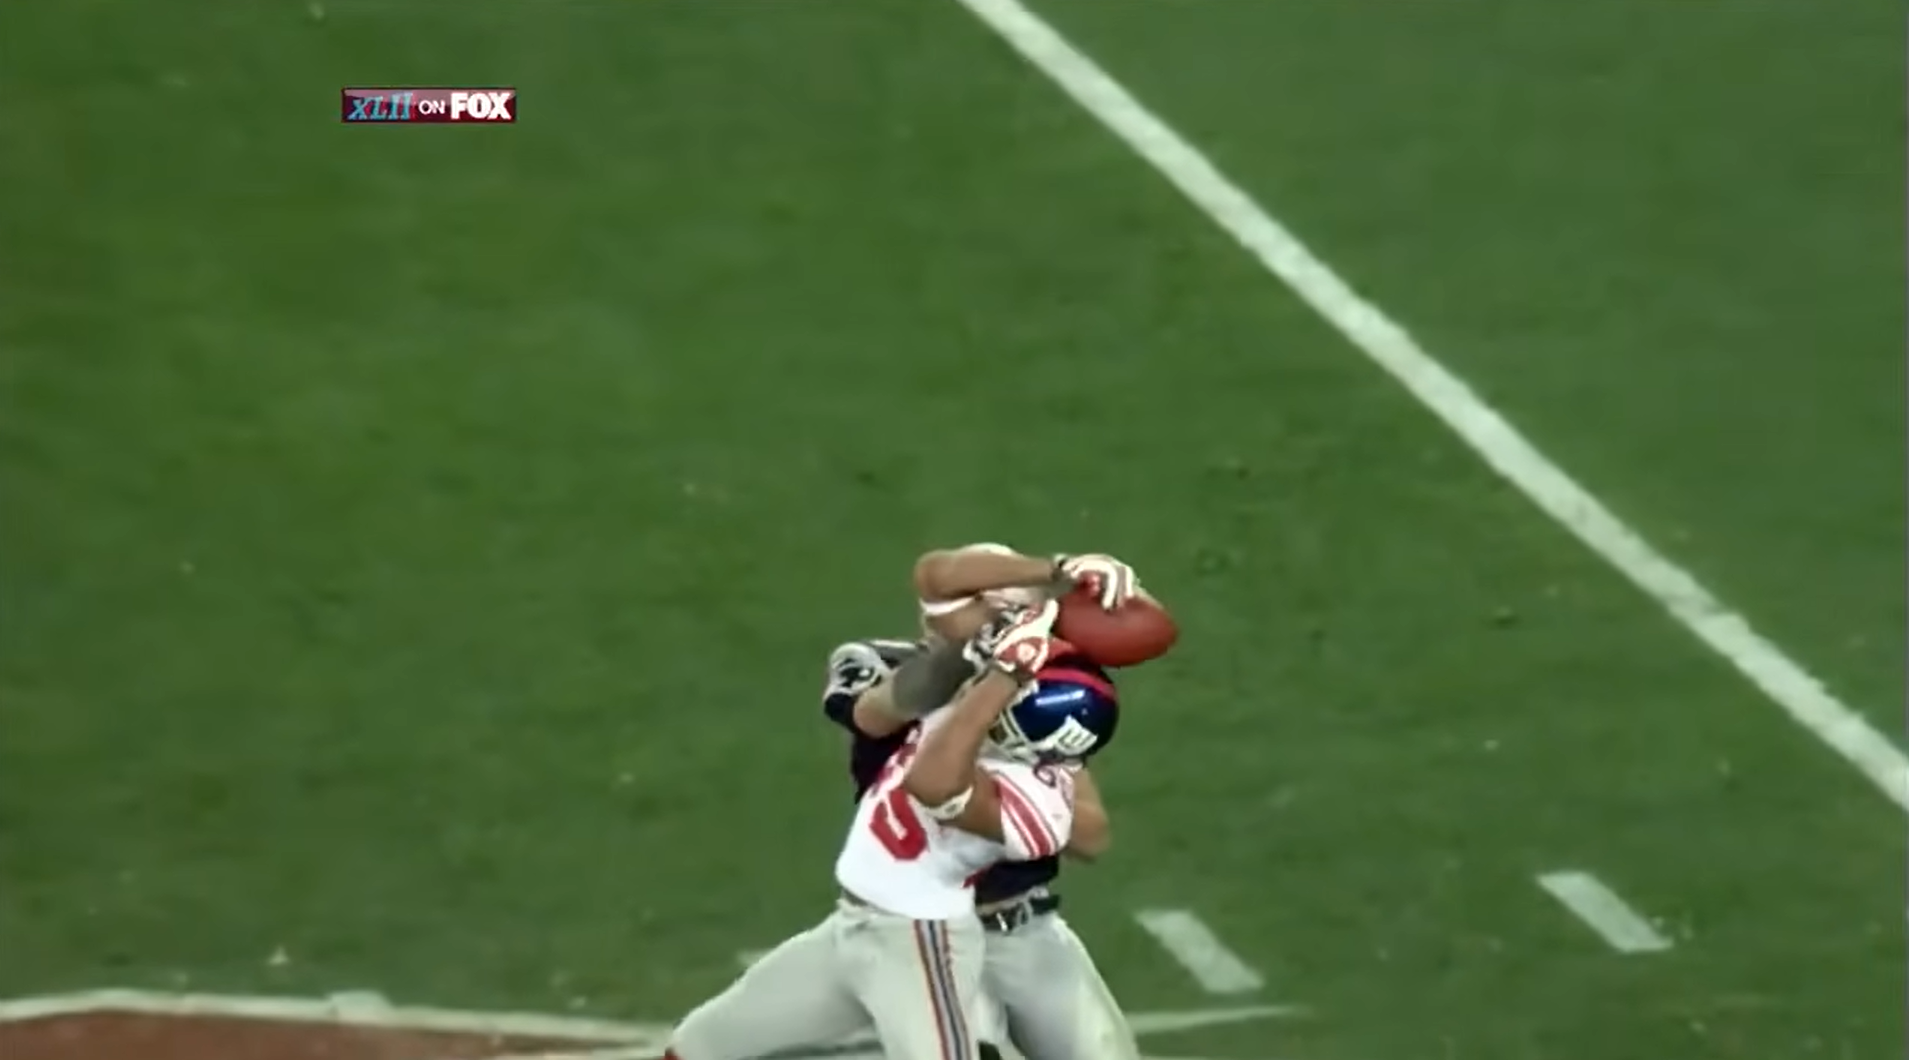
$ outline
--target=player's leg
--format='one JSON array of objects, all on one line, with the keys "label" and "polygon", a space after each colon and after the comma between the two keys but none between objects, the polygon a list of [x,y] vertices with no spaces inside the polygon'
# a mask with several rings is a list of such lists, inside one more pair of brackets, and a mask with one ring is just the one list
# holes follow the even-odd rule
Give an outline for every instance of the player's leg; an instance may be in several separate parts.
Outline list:
[{"label": "player's leg", "polygon": [[1058,914],[1045,914],[1008,932],[987,935],[984,989],[1005,1007],[1010,1043],[1030,1060],[1136,1060],[1138,1047],[1122,1013],[1082,942]]},{"label": "player's leg", "polygon": [[971,1028],[979,1042],[978,1049],[981,1060],[1001,1060],[1000,1047],[1008,1042],[1005,1011],[1000,1002],[989,995],[984,982]]},{"label": "player's leg", "polygon": [[887,1060],[978,1060],[982,967],[985,957],[979,922],[969,919],[946,921],[914,921],[869,912],[845,932],[845,958],[851,964],[858,997],[873,1022]]},{"label": "player's leg", "polygon": [[753,965],[725,991],[694,1009],[674,1030],[668,1055],[676,1060],[753,1060],[783,1049],[829,1043],[869,1027],[868,1016],[853,991],[839,960],[833,918],[780,944]]}]

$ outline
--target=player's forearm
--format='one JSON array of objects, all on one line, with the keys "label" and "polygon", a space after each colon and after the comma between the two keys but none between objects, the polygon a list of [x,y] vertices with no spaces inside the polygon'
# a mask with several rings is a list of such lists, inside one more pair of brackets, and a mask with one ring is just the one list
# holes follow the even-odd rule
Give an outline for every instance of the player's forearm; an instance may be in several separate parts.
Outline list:
[{"label": "player's forearm", "polygon": [[1097,803],[1082,802],[1076,799],[1072,829],[1065,853],[1078,860],[1093,861],[1104,855],[1111,846],[1111,832],[1110,821],[1103,807]]},{"label": "player's forearm", "polygon": [[968,794],[974,787],[978,756],[990,726],[1019,692],[1019,681],[1004,672],[993,670],[968,686],[953,705],[949,718],[924,736],[904,776],[904,787],[917,799],[930,807],[942,805]]},{"label": "player's forearm", "polygon": [[892,735],[909,725],[919,714],[908,714],[896,704],[893,696],[894,682],[892,676],[863,691],[850,705],[848,713],[853,729],[868,737],[878,739]]},{"label": "player's forearm", "polygon": [[1074,771],[1074,825],[1066,853],[1081,860],[1092,861],[1105,854],[1111,845],[1111,824],[1095,780],[1086,767]]},{"label": "player's forearm", "polygon": [[886,704],[904,718],[918,718],[951,701],[965,682],[975,675],[976,666],[964,656],[962,642],[944,641],[910,659],[897,669],[889,685]]},{"label": "player's forearm", "polygon": [[961,549],[931,551],[919,558],[915,566],[914,579],[917,593],[925,603],[957,601],[993,590],[1047,585],[1056,578],[1053,559],[1032,557],[1011,551],[970,547]]}]

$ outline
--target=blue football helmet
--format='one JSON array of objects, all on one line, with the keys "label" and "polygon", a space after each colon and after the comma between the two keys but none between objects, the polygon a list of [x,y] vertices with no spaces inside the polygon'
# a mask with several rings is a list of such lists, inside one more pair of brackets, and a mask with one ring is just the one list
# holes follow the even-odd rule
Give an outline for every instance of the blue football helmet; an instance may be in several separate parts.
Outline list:
[{"label": "blue football helmet", "polygon": [[1112,741],[1118,722],[1118,700],[1114,683],[1103,669],[1083,657],[1071,654],[1054,660],[1036,676],[1035,685],[1014,705],[1004,712],[989,731],[990,743],[1000,752],[1016,760],[1043,763],[1085,761]]}]

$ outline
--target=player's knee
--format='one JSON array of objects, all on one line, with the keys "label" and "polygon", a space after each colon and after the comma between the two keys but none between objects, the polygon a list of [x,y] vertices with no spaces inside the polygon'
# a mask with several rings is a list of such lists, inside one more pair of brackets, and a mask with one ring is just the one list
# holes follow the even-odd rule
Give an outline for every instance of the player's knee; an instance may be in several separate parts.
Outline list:
[{"label": "player's knee", "polygon": [[714,1048],[714,1044],[705,1035],[699,1035],[693,1028],[686,1031],[687,1023],[679,1025],[672,1034],[670,1042],[663,1055],[662,1060],[727,1060]]},{"label": "player's knee", "polygon": [[749,1060],[736,1052],[730,1035],[724,1033],[721,1021],[710,1012],[711,1005],[706,1003],[682,1019],[672,1032],[664,1060]]},{"label": "player's knee", "polygon": [[1138,1060],[1139,1055],[1136,1041],[1123,1015],[1117,1010],[1095,1000],[1086,1004],[1081,1012],[1078,1031],[1080,1038],[1086,1045],[1088,1055],[1114,1060]]}]

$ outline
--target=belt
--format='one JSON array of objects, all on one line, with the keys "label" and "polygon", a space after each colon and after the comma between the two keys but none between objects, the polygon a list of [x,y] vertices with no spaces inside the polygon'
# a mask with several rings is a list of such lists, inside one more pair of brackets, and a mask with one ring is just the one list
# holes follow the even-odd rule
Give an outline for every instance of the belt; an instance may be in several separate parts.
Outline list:
[{"label": "belt", "polygon": [[1029,898],[1004,908],[980,915],[980,919],[984,930],[993,933],[1008,933],[1022,927],[1036,917],[1054,912],[1059,908],[1061,900],[1058,895],[1042,895]]}]

